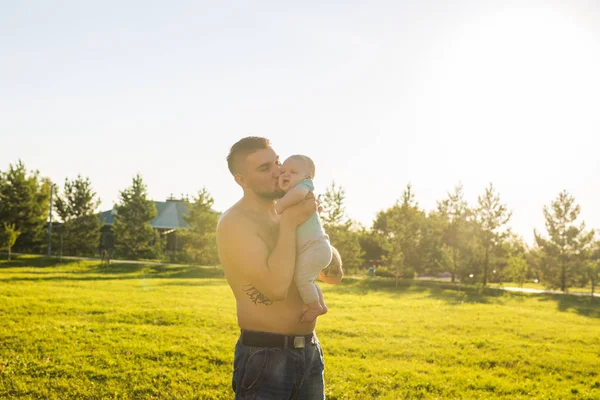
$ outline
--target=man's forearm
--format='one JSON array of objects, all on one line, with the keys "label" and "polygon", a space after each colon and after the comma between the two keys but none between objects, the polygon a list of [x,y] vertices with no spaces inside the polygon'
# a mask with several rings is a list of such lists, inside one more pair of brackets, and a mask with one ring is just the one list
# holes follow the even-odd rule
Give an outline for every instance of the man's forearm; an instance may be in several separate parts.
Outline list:
[{"label": "man's forearm", "polygon": [[272,294],[273,300],[282,300],[286,298],[288,290],[292,282],[294,272],[296,255],[296,226],[287,222],[283,217],[280,226],[277,243],[269,255],[267,263],[272,279]]}]

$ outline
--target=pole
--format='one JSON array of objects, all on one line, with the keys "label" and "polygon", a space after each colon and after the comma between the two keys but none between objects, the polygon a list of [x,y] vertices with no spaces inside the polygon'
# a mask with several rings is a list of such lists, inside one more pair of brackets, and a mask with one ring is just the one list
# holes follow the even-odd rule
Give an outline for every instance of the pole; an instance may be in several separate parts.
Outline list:
[{"label": "pole", "polygon": [[51,255],[51,244],[52,224],[52,214],[53,196],[55,184],[52,184],[51,187],[50,201],[49,212],[49,217],[48,238],[48,257],[52,256]]}]

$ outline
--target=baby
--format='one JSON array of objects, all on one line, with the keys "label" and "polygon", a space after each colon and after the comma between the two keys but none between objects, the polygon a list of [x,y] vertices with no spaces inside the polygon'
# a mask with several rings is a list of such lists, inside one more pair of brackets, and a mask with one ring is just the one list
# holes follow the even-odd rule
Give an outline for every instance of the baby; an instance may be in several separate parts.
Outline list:
[{"label": "baby", "polygon": [[[329,239],[322,226],[318,213],[315,212],[308,220],[297,228],[297,253],[294,280],[301,297],[308,308],[302,318],[303,323],[313,321],[316,317],[327,312],[327,308],[324,303],[322,293],[315,281],[320,272],[332,262],[332,250]],[[308,193],[314,191],[313,180],[315,173],[315,165],[309,157],[301,155],[293,155],[284,161],[279,179],[279,186],[286,194],[276,202],[276,211],[280,214],[288,207],[304,199]]]}]

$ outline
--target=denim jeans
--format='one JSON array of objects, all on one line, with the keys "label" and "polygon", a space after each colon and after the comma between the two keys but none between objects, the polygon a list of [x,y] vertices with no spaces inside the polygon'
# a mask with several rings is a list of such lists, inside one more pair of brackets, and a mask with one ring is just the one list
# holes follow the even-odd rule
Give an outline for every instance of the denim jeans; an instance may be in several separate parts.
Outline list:
[{"label": "denim jeans", "polygon": [[325,398],[324,391],[324,364],[323,355],[320,343],[315,334],[313,342],[307,342],[304,348],[295,349],[283,348],[252,347],[243,345],[240,337],[235,347],[232,386],[236,399],[245,400],[320,400]]}]

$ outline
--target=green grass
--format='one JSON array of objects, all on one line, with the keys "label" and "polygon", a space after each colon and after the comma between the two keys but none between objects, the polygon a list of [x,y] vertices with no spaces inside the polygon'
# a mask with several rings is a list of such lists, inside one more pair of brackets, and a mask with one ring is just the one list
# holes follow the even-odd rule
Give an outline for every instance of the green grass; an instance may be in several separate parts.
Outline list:
[{"label": "green grass", "polygon": [[[0,398],[61,399],[229,399],[233,348],[238,334],[233,297],[219,269],[211,268],[114,264],[102,269],[95,261],[58,263],[44,258],[21,257],[10,263],[0,260]],[[324,348],[326,363],[326,391],[328,399],[600,399],[600,306],[592,304],[589,297],[553,295],[526,295],[463,287],[459,290],[449,283],[403,281],[397,290],[392,281],[381,279],[349,279],[339,286],[322,285],[330,313],[320,318],[317,331]]]}]

